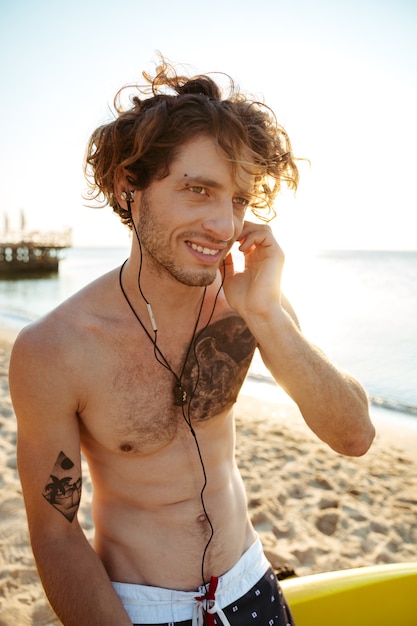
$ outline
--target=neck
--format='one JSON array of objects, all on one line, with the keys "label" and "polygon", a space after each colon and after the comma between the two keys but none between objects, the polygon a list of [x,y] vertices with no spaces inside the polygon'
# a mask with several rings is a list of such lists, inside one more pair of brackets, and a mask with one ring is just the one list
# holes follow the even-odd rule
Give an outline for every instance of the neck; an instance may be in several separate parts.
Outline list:
[{"label": "neck", "polygon": [[125,264],[123,271],[123,286],[133,306],[143,315],[148,315],[147,304],[151,306],[154,316],[161,327],[165,324],[171,323],[176,317],[181,323],[188,324],[194,319],[204,293],[215,295],[220,283],[218,279],[210,287],[185,285],[168,274],[155,276],[155,273],[147,271],[147,266],[143,266],[140,272],[140,259],[131,256]]}]

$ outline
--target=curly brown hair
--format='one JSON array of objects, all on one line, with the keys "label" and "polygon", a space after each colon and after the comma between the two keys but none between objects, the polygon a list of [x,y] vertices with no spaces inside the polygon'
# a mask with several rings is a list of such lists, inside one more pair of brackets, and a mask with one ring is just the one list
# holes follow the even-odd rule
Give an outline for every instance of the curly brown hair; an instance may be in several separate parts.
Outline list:
[{"label": "curly brown hair", "polygon": [[239,165],[255,177],[255,189],[251,210],[258,218],[268,221],[275,216],[273,202],[283,182],[291,189],[296,190],[298,182],[298,171],[288,135],[278,123],[272,110],[263,103],[248,98],[236,88],[231,78],[223,74],[229,81],[229,92],[226,98],[222,98],[222,91],[216,82],[206,74],[189,77],[177,75],[175,68],[162,57],[154,77],[143,71],[147,86],[134,86],[138,94],[130,97],[130,107],[126,111],[121,104],[121,96],[130,86],[122,88],[115,96],[114,107],[117,115],[114,120],[96,129],[89,140],[85,158],[84,170],[89,188],[87,196],[103,205],[109,204],[125,224],[132,228],[131,214],[119,205],[114,193],[114,184],[117,176],[123,173],[134,188],[142,190],[147,188],[153,180],[169,175],[169,167],[182,145],[198,135],[207,135],[213,138],[229,158],[235,169]]}]

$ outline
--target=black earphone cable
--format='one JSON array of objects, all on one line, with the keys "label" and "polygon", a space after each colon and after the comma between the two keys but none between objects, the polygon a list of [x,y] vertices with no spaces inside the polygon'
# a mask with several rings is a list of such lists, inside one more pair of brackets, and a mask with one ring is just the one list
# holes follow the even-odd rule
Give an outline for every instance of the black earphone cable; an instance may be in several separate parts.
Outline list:
[{"label": "black earphone cable", "polygon": [[[194,399],[200,376],[200,366],[196,350],[196,343],[198,338],[208,327],[213,317],[218,298],[224,283],[225,269],[225,263],[223,259],[223,273],[220,285],[215,296],[213,306],[207,322],[201,330],[197,333],[197,329],[201,316],[206,295],[207,287],[205,287],[198,314],[191,339],[186,354],[179,378],[171,367],[169,363],[157,344],[157,328],[155,323],[152,323],[154,334],[154,338],[149,332],[137,313],[129,299],[123,287],[122,278],[123,269],[127,260],[121,266],[119,274],[119,283],[121,291],[128,305],[142,328],[154,346],[154,356],[157,361],[174,376],[179,393],[184,393],[182,386],[182,378],[192,348],[197,368],[197,374],[194,386],[188,399],[185,392],[185,396],[188,400],[187,415],[184,401],[180,403],[183,418],[187,424],[194,440],[203,474],[203,484],[200,494],[200,499],[203,511],[210,529],[210,535],[202,553],[201,574],[203,585],[207,586],[204,573],[205,560],[209,546],[214,536],[214,527],[207,512],[204,495],[208,482],[207,475],[197,435],[192,425],[191,412],[191,404]],[[140,261],[137,280],[139,292],[150,312],[151,317],[152,307],[143,292],[141,285],[142,262],[143,258],[142,247],[140,239],[135,223],[132,218],[133,228],[138,242],[140,253]],[[128,201],[128,209],[130,210],[130,201]]]}]

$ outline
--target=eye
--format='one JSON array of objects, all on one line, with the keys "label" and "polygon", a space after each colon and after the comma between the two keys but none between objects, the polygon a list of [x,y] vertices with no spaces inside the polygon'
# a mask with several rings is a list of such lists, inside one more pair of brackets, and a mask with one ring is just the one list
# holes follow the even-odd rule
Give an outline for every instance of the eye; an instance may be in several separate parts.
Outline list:
[{"label": "eye", "polygon": [[233,199],[233,203],[243,209],[246,209],[250,203],[248,199],[243,197],[234,197]]},{"label": "eye", "polygon": [[207,190],[204,186],[194,185],[187,185],[187,189],[196,194],[202,196],[207,195]]}]

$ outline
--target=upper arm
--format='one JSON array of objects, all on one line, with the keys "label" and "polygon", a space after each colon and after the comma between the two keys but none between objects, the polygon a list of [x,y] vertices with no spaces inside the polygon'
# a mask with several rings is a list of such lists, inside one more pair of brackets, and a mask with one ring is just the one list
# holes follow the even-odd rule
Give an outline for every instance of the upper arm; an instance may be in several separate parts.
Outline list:
[{"label": "upper arm", "polygon": [[32,542],[55,533],[65,533],[77,528],[76,518],[81,490],[81,468],[80,439],[77,412],[77,396],[68,360],[62,357],[64,352],[56,335],[40,325],[23,331],[15,342],[10,362],[10,391],[17,419],[17,461],[24,496]]}]

